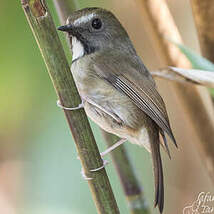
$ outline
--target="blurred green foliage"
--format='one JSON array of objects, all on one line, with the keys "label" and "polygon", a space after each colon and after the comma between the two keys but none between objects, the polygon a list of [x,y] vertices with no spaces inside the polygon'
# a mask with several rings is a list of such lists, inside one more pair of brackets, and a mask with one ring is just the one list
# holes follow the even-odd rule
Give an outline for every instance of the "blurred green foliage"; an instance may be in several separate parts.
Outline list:
[{"label": "blurred green foliage", "polygon": [[[196,53],[187,47],[181,44],[180,44],[173,42],[181,51],[187,58],[191,63],[192,67],[195,69],[211,71],[214,71],[214,64],[212,62]],[[212,88],[208,88],[210,93],[213,98],[214,96],[214,89]]]},{"label": "blurred green foliage", "polygon": [[[21,187],[17,195],[17,209],[19,214],[71,214],[96,213],[91,197],[86,180],[82,179],[80,173],[81,167],[76,152],[72,138],[62,111],[56,107],[56,96],[44,63],[36,43],[23,12],[19,1],[2,1],[0,9],[1,46],[0,57],[0,93],[1,101],[0,116],[1,120],[0,124],[1,152],[5,154],[6,159],[20,161],[23,165],[23,178]],[[153,183],[151,162],[149,156],[145,150],[133,145],[127,145],[131,155],[134,154],[132,158],[133,163],[136,167],[137,172],[142,180],[145,187],[145,193],[149,202],[152,203],[153,199]],[[128,209],[119,182],[118,178],[113,168],[113,164],[111,162],[107,169],[117,201],[119,205],[121,213],[128,213]],[[105,149],[105,147],[97,126],[92,124],[95,135],[101,151]],[[102,6],[105,1],[85,1],[80,1],[79,7],[94,6]],[[48,3],[56,24],[59,27],[59,22],[51,0]],[[67,54],[69,62],[71,62],[71,56],[64,37],[61,32],[60,36]]]},{"label": "blurred green foliage", "polygon": [[207,59],[199,55],[190,49],[185,46],[181,44],[176,44],[184,55],[188,58],[191,63],[193,68],[198,69],[210,71],[214,71],[214,64]]}]

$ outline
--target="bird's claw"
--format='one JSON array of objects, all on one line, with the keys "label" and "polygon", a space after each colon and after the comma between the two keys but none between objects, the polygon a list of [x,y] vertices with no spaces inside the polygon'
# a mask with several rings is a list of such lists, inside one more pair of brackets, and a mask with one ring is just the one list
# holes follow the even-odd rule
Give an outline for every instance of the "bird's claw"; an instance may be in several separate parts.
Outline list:
[{"label": "bird's claw", "polygon": [[87,177],[82,167],[81,172],[81,174],[83,178],[83,179],[88,180],[92,180],[94,178]]},{"label": "bird's claw", "polygon": [[102,166],[95,169],[92,169],[89,171],[94,172],[98,171],[104,168],[109,162],[108,160],[103,160],[103,165]]},{"label": "bird's claw", "polygon": [[[102,166],[95,169],[91,169],[90,172],[96,172],[104,168],[109,162],[110,161],[104,160],[103,161],[103,165]],[[81,174],[83,178],[83,179],[87,180],[91,180],[94,178],[87,177],[83,169],[83,167],[81,170]]]}]

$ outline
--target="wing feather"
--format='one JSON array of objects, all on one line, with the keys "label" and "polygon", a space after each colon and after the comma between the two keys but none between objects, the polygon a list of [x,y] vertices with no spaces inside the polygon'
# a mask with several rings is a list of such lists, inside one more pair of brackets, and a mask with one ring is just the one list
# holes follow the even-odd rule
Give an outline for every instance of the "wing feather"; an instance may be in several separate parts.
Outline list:
[{"label": "wing feather", "polygon": [[[103,61],[101,60],[96,60],[96,63],[94,65],[94,68],[97,74],[102,78],[131,99],[133,103],[150,117],[163,131],[167,133],[177,147],[177,145],[169,123],[169,121],[164,102],[159,94],[151,77],[151,76],[144,66],[140,67],[130,66],[134,63],[128,63],[129,59],[128,57],[126,61],[125,59],[122,63],[114,62],[108,62],[108,60]],[[103,64],[97,63],[99,61]],[[144,70],[140,70],[141,67]]]}]

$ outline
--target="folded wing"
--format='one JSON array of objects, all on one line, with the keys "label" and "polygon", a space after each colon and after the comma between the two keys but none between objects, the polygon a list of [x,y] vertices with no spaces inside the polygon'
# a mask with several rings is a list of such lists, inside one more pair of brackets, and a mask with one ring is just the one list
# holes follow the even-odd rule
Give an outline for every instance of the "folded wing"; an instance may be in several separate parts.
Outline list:
[{"label": "folded wing", "polygon": [[[149,116],[159,127],[163,131],[167,133],[177,147],[177,145],[174,137],[170,126],[168,117],[164,103],[156,88],[154,81],[152,79],[150,74],[141,61],[130,61],[130,57],[123,57],[124,60],[121,62],[117,60],[117,58],[114,59],[115,61],[110,57],[105,57],[99,60],[96,60],[96,64],[94,64],[94,68],[97,74],[106,81],[114,87],[130,98],[134,104]],[[163,139],[167,150],[168,148],[165,139]]]}]

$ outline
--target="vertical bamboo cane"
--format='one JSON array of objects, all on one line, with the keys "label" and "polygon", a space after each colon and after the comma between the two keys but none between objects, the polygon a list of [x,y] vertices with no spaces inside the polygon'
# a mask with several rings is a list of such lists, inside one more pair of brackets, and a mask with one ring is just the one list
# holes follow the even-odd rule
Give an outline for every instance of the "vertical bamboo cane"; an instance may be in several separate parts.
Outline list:
[{"label": "vertical bamboo cane", "polygon": [[[61,103],[65,106],[77,106],[81,101],[74,82],[59,39],[51,16],[45,3],[45,1],[35,0],[20,0],[24,11],[35,37],[47,67],[54,86]],[[71,131],[74,138],[77,150],[86,175],[92,178],[88,182],[97,210],[99,214],[120,214],[107,176],[105,169],[92,173],[89,169],[94,169],[99,167],[103,164],[93,135],[87,118],[83,109],[76,111],[64,111]]]}]

